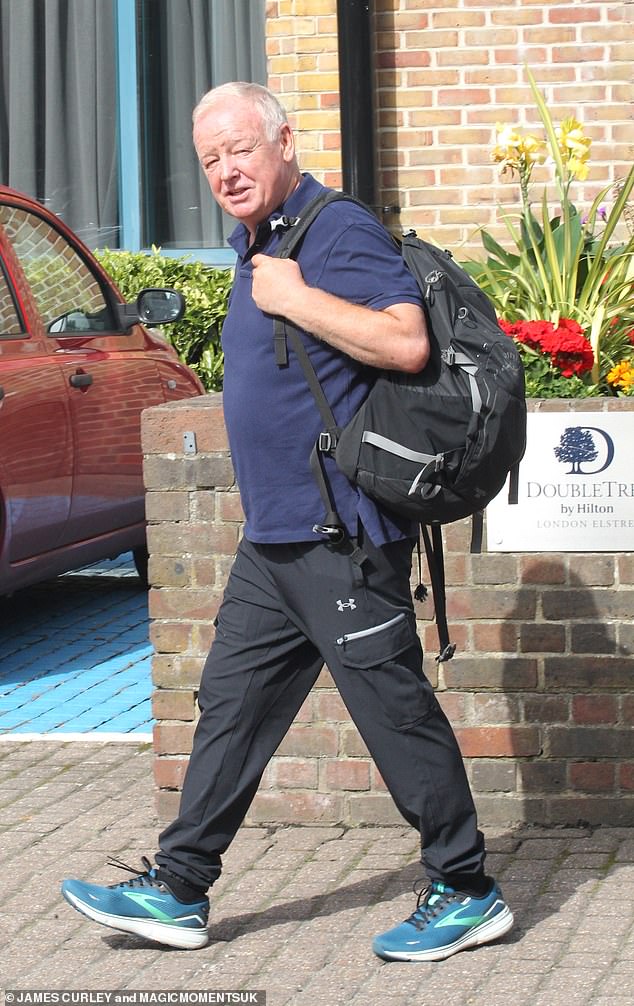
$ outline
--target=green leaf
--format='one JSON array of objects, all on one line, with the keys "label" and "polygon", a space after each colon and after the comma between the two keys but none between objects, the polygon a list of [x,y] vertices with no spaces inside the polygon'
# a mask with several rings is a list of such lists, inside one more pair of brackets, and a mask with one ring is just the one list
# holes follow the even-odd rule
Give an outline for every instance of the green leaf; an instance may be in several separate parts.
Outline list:
[{"label": "green leaf", "polygon": [[522,241],[524,248],[528,249],[536,245],[542,246],[544,238],[544,233],[537,219],[530,209],[521,219],[520,224],[522,236]]},{"label": "green leaf", "polygon": [[545,100],[529,67],[525,66],[529,82],[537,107],[539,113],[545,128],[548,139],[551,154],[555,163],[557,175],[563,185],[566,173],[553,122],[547,107]]},{"label": "green leaf", "polygon": [[502,247],[487,231],[483,231],[481,236],[484,247],[488,252],[509,268],[513,268],[519,262],[519,257],[506,252]]}]

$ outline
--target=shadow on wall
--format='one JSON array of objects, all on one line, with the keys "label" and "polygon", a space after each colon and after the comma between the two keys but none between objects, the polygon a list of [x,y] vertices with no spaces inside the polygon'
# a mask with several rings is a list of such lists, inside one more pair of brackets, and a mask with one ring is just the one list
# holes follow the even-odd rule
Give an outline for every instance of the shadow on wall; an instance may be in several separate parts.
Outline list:
[{"label": "shadow on wall", "polygon": [[[463,753],[468,760],[471,780],[482,820],[495,823],[517,821],[544,824],[609,824],[627,826],[634,825],[634,681],[632,655],[634,636],[629,607],[631,592],[614,590],[619,559],[611,554],[569,555],[562,557],[504,556],[504,561],[520,563],[522,587],[482,585],[479,618],[492,619],[473,626],[476,655],[462,661],[458,655],[441,672],[449,695],[438,694],[454,723]],[[452,718],[452,703],[462,702],[462,712]],[[484,656],[485,649],[493,650],[494,635],[496,654]]]}]

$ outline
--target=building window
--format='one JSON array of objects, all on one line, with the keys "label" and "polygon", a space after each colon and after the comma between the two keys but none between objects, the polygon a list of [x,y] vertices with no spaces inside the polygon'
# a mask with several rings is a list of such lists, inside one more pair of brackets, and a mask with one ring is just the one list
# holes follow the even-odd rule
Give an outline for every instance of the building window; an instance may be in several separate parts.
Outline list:
[{"label": "building window", "polygon": [[0,181],[39,199],[66,221],[90,247],[148,248],[154,244],[176,253],[223,246],[228,226],[211,198],[194,154],[191,139],[191,110],[203,93],[211,87],[234,78],[266,82],[264,0],[0,0]]}]

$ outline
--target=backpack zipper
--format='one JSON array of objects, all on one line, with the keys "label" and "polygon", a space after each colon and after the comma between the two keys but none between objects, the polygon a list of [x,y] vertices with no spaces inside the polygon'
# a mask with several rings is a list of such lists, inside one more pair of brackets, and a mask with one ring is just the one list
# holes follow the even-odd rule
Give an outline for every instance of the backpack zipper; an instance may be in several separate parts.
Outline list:
[{"label": "backpack zipper", "polygon": [[373,635],[383,631],[406,618],[406,614],[402,612],[393,618],[379,625],[362,630],[346,634],[336,640],[336,645],[343,645],[351,641]]}]

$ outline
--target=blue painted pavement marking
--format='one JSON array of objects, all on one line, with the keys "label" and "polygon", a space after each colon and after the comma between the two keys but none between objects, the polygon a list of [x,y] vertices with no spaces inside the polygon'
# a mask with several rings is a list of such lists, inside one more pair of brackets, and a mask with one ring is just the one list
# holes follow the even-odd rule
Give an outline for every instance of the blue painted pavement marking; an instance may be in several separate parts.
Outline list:
[{"label": "blue painted pavement marking", "polygon": [[150,738],[153,724],[151,708],[151,647],[148,636],[147,592],[141,588],[130,554],[111,562],[103,562],[21,591],[9,598],[0,598],[0,737],[19,737],[34,734],[51,736],[122,734],[134,739]]}]

